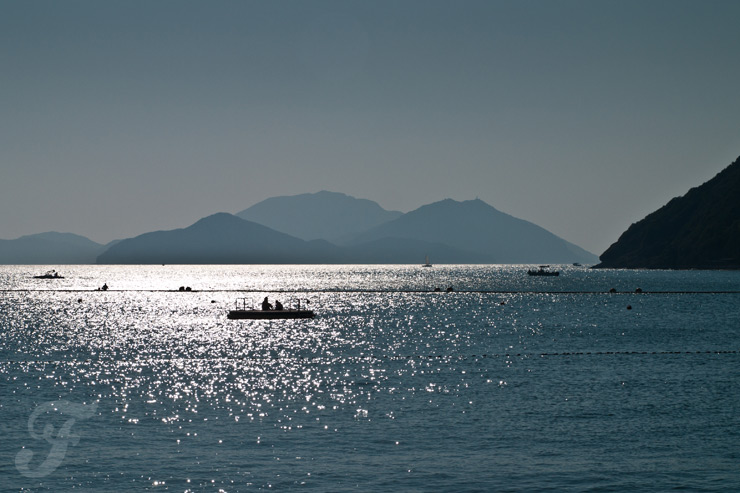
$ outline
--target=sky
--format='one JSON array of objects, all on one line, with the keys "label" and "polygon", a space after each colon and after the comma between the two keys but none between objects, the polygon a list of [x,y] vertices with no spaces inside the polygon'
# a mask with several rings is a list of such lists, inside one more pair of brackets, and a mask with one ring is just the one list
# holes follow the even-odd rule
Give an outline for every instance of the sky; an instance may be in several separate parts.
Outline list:
[{"label": "sky", "polygon": [[377,201],[383,208],[406,212],[442,199],[480,199],[502,211],[537,224],[598,255],[632,223],[716,175],[740,155],[740,2],[733,0],[541,0],[395,0],[339,1],[0,0],[0,239],[48,231],[73,232],[102,243],[157,230],[181,228],[217,211],[236,213],[266,198],[328,190]]}]

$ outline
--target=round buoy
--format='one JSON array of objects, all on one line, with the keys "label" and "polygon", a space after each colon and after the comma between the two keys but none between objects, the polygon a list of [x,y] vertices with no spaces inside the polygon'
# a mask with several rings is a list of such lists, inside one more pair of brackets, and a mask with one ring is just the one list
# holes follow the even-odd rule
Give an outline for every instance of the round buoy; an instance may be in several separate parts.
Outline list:
[{"label": "round buoy", "polygon": [[627,310],[631,310],[632,308],[632,306],[631,305],[627,305]]}]

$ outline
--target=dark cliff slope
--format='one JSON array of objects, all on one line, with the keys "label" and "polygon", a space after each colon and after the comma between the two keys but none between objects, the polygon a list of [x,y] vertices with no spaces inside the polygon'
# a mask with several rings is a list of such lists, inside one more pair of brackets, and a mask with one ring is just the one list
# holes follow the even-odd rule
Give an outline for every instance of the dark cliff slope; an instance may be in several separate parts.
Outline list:
[{"label": "dark cliff slope", "polygon": [[610,247],[600,257],[601,262],[596,268],[705,269],[740,269],[740,157],[735,162],[702,185],[692,189],[684,196],[675,198],[658,210],[633,225]]}]

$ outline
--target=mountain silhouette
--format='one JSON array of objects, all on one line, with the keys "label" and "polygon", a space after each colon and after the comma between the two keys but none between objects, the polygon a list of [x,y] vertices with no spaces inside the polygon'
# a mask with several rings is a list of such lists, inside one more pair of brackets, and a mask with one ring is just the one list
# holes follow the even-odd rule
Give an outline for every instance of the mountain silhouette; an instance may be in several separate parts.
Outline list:
[{"label": "mountain silhouette", "polygon": [[358,199],[341,193],[322,191],[322,192],[269,198],[250,207],[236,214],[240,218],[255,222],[305,240],[323,239],[333,241],[355,234],[399,217],[403,213],[395,211],[387,211],[375,202],[367,199]]},{"label": "mountain silhouette", "polygon": [[319,240],[308,242],[226,213],[218,213],[202,219],[187,228],[147,233],[133,238],[120,241],[99,256],[97,262],[101,264],[142,264],[163,263],[186,264],[242,264],[313,263],[344,262],[344,256],[342,250],[328,242]]},{"label": "mountain silhouette", "polygon": [[107,247],[82,236],[70,233],[47,232],[38,234],[24,236],[13,240],[0,240],[0,264],[83,264],[94,263],[96,258]]},{"label": "mountain silhouette", "polygon": [[[289,217],[299,219],[292,226],[302,225],[304,237],[315,238],[320,232],[310,233],[301,216],[321,216],[313,222],[322,233],[334,238],[338,245],[324,239],[306,240],[227,213],[219,213],[203,218],[186,228],[145,233],[136,237],[101,245],[80,236],[66,233],[45,233],[12,240],[0,240],[0,263],[49,264],[97,263],[106,264],[154,264],[158,263],[201,264],[350,263],[422,263],[425,255],[429,255],[433,263],[593,263],[597,257],[529,222],[505,214],[479,200],[460,202],[449,199],[427,205],[406,214],[386,211],[373,202],[329,192],[288,197],[280,197],[260,203],[274,206],[268,208],[275,218],[281,217],[286,229],[290,229]],[[349,233],[360,225],[373,224],[365,232]],[[246,211],[258,212],[261,207],[254,206]],[[332,217],[337,224],[330,225]]]},{"label": "mountain silhouette", "polygon": [[608,268],[698,269],[740,269],[740,158],[701,186],[693,188],[683,196],[672,199],[664,206],[628,228],[600,257],[601,263],[595,267]]},{"label": "mountain silhouette", "polygon": [[464,262],[503,263],[568,263],[573,262],[592,263],[596,261],[596,256],[564,240],[536,225],[501,212],[479,199],[461,202],[446,199],[419,208],[396,219],[355,236],[348,244],[353,245],[389,238],[404,238],[448,246],[458,252],[466,252],[471,259]]},{"label": "mountain silhouette", "polygon": [[227,213],[218,213],[200,220],[185,229],[152,232],[118,242],[97,258],[98,264],[221,264],[358,263],[421,263],[424,254],[429,253],[440,262],[459,263],[481,261],[482,257],[445,245],[414,239],[386,238],[340,247],[324,240],[306,241]]}]

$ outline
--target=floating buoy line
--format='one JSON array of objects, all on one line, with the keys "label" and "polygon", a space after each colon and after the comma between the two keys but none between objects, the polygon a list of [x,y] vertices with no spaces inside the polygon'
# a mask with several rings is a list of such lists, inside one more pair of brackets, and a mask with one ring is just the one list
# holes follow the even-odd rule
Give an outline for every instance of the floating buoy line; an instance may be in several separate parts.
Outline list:
[{"label": "floating buoy line", "polygon": [[264,353],[258,353],[237,357],[195,358],[154,358],[123,360],[90,359],[78,360],[9,360],[0,362],[0,364],[31,364],[43,365],[88,364],[92,363],[107,362],[125,366],[135,366],[140,364],[180,362],[221,362],[255,360],[295,360],[319,364],[350,363],[387,361],[430,360],[460,361],[484,359],[497,359],[522,358],[526,359],[556,357],[594,357],[627,355],[631,356],[704,355],[717,355],[740,354],[740,350],[699,350],[695,351],[602,351],[568,352],[516,353],[501,353],[473,355],[440,355],[354,356],[325,358],[297,357],[286,357],[278,354]]},{"label": "floating buoy line", "polygon": [[62,293],[103,292],[107,294],[118,292],[130,292],[173,293],[177,292],[196,293],[275,293],[279,294],[304,293],[349,293],[392,294],[396,293],[403,294],[423,294],[446,295],[470,294],[527,295],[593,295],[597,294],[618,295],[661,295],[666,294],[670,295],[677,294],[740,294],[739,290],[705,291],[611,291],[527,291],[505,290],[461,290],[455,289],[450,291],[418,290],[351,289],[292,289],[288,290],[272,289],[189,289],[109,289],[104,291],[96,289],[2,289],[0,292],[41,292],[45,293],[58,292]]}]

